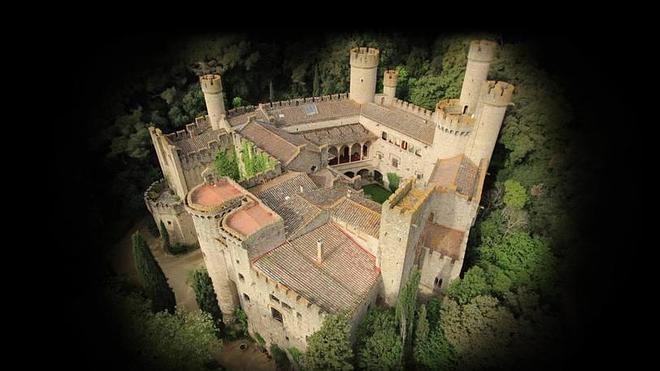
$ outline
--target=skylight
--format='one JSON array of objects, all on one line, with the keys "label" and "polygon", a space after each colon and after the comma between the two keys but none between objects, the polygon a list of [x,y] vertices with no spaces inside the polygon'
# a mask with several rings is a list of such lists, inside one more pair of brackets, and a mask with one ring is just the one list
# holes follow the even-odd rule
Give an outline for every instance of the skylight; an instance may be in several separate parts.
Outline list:
[{"label": "skylight", "polygon": [[311,103],[303,106],[303,110],[304,110],[307,116],[311,116],[319,113],[318,112],[316,105],[312,103]]}]

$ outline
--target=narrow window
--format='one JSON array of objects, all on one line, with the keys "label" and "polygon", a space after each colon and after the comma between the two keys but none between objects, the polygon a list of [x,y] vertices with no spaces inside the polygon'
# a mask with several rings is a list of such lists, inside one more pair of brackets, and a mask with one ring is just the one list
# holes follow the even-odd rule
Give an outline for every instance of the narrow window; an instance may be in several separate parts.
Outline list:
[{"label": "narrow window", "polygon": [[383,131],[382,134],[382,136],[381,136],[383,140],[387,140],[387,133]]},{"label": "narrow window", "polygon": [[281,312],[280,312],[276,309],[275,308],[271,308],[271,313],[273,318],[278,321],[281,322],[283,322],[283,318]]},{"label": "narrow window", "polygon": [[242,282],[246,281],[244,280],[244,276],[240,273],[238,273],[239,280]]},{"label": "narrow window", "polygon": [[250,302],[250,298],[247,294],[243,293],[243,297],[246,302]]},{"label": "narrow window", "polygon": [[271,294],[270,297],[271,300],[276,302],[278,303],[280,302],[278,298],[275,297],[275,296]]}]

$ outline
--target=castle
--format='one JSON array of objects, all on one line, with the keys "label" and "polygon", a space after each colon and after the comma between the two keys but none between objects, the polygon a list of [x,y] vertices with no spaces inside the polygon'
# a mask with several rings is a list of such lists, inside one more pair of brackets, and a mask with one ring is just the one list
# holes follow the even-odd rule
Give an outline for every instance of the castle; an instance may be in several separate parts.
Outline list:
[{"label": "castle", "polygon": [[[248,316],[249,332],[285,349],[292,347],[305,350],[308,337],[320,328],[327,313],[348,312],[354,328],[370,306],[379,300],[387,305],[395,305],[399,291],[414,267],[421,269],[420,294],[437,294],[459,275],[463,263],[469,230],[475,221],[486,172],[514,87],[506,82],[486,80],[497,47],[494,41],[471,41],[460,99],[440,100],[433,112],[396,98],[397,71],[383,71],[383,94],[376,94],[379,49],[355,48],[350,51],[350,93],[290,100],[225,110],[221,77],[215,73],[199,77],[208,113],[179,131],[167,135],[152,126],[149,130],[164,177],[145,192],[145,201],[157,224],[164,223],[173,243],[199,243],[225,322],[231,321],[239,305]],[[239,182],[217,175],[213,163],[217,152],[236,151],[242,177]],[[364,196],[362,185],[377,182],[388,187],[391,172],[403,179],[395,192],[381,205]],[[247,176],[244,156],[265,156],[271,165],[266,170]],[[241,150],[246,143],[253,145],[254,153]]]}]

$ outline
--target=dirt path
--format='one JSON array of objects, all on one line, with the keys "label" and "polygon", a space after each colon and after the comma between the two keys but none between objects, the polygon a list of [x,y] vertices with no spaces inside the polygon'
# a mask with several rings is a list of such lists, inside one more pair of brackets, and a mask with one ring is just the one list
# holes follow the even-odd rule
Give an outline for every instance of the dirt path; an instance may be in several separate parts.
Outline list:
[{"label": "dirt path", "polygon": [[[262,370],[275,371],[276,367],[275,362],[257,349],[256,345],[247,341],[237,340],[239,341],[225,341],[221,350],[214,353],[216,360],[228,370]],[[247,344],[247,348],[241,351],[240,346],[243,343]]]},{"label": "dirt path", "polygon": [[194,310],[198,308],[193,290],[187,282],[189,272],[203,265],[203,260],[201,252],[199,249],[184,255],[173,256],[165,253],[161,245],[160,240],[153,237],[147,228],[148,216],[138,222],[122,239],[114,252],[110,257],[113,268],[120,274],[125,274],[134,280],[137,280],[137,275],[134,264],[132,254],[132,246],[131,237],[135,231],[139,230],[150,247],[154,255],[164,272],[175,294],[177,305],[187,310]]}]

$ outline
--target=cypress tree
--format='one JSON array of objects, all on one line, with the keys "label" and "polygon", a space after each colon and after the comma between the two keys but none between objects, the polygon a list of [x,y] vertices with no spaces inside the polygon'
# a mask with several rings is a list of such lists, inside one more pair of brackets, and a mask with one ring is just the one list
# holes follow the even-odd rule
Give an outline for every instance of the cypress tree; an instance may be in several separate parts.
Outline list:
[{"label": "cypress tree", "polygon": [[138,231],[133,236],[133,254],[139,280],[146,294],[151,301],[154,312],[167,311],[174,314],[176,303],[174,293],[168,283],[167,279],[144,239]]},{"label": "cypress tree", "polygon": [[318,65],[315,66],[313,81],[313,97],[317,97],[321,95],[320,82],[320,78],[318,69]]},{"label": "cypress tree", "polygon": [[192,287],[195,292],[197,304],[201,310],[210,314],[219,330],[223,330],[222,314],[218,302],[216,294],[213,287],[211,279],[206,270],[207,269],[198,269],[193,272],[192,279]]},{"label": "cypress tree", "polygon": [[315,333],[309,338],[307,351],[303,357],[304,370],[342,370],[349,371],[353,369],[352,360],[353,356],[352,347],[349,337],[351,328],[346,314],[334,314],[326,317],[320,330]]}]

